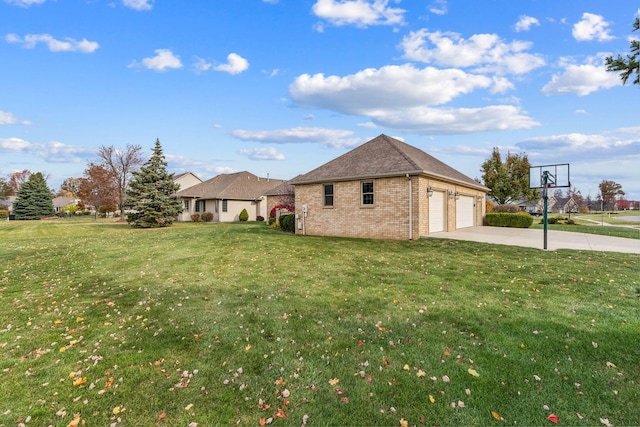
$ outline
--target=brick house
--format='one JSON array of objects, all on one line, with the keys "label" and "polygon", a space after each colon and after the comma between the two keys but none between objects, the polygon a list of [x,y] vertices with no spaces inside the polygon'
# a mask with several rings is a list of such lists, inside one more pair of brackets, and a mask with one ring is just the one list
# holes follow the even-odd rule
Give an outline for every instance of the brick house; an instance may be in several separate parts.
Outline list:
[{"label": "brick house", "polygon": [[290,181],[295,188],[296,230],[297,234],[406,240],[427,236],[432,233],[482,225],[485,213],[485,197],[489,189],[419,149],[383,134],[323,165]]},{"label": "brick house", "polygon": [[213,213],[213,222],[232,222],[239,221],[239,215],[244,208],[249,214],[249,221],[255,221],[258,215],[266,218],[267,212],[267,205],[264,193],[281,184],[282,180],[276,179],[262,178],[248,172],[244,171],[230,174],[222,174],[203,182],[178,191],[176,195],[182,199],[184,211],[178,217],[178,221],[191,221],[191,214],[209,212]]}]

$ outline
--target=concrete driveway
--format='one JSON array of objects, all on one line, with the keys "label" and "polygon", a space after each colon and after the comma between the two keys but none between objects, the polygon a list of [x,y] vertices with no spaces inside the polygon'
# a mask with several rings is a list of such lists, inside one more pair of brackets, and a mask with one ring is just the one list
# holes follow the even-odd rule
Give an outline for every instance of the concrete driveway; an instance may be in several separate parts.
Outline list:
[{"label": "concrete driveway", "polygon": [[[544,249],[544,230],[483,226],[456,230],[452,232],[442,232],[430,234],[427,238],[440,238],[473,241],[514,246],[530,247]],[[620,252],[625,253],[640,254],[640,240],[605,236],[592,234],[547,230],[547,250],[566,249]]]}]

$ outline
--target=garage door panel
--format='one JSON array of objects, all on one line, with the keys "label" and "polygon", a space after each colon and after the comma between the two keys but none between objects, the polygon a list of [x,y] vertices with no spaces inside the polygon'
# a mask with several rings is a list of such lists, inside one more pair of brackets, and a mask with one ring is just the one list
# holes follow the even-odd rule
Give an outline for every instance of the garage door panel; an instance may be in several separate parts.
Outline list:
[{"label": "garage door panel", "polygon": [[463,196],[461,195],[458,200],[456,200],[456,229],[463,228],[472,227],[475,225],[474,220],[474,197],[470,196]]},{"label": "garage door panel", "polygon": [[445,193],[440,191],[434,191],[432,195],[429,198],[429,233],[441,232],[445,230]]}]

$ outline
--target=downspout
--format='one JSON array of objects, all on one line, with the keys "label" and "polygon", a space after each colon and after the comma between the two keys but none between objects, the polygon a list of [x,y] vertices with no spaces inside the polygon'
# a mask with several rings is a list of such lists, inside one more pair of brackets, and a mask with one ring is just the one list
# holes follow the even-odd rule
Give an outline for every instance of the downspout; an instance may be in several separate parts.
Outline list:
[{"label": "downspout", "polygon": [[408,180],[409,202],[409,240],[412,240],[412,225],[413,220],[412,207],[413,203],[412,202],[412,181],[410,176],[407,172],[406,177]]}]

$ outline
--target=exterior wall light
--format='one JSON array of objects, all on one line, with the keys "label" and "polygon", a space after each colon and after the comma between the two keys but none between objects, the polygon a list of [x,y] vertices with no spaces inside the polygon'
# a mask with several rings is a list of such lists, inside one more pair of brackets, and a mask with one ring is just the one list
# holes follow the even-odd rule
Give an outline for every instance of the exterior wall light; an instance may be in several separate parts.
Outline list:
[{"label": "exterior wall light", "polygon": [[427,190],[427,196],[430,197],[433,195],[433,190],[431,186],[429,186]]},{"label": "exterior wall light", "polygon": [[454,198],[455,195],[453,191],[449,191],[448,194],[449,198]]},{"label": "exterior wall light", "polygon": [[455,198],[456,200],[460,199],[460,193],[458,192],[455,193]]}]

